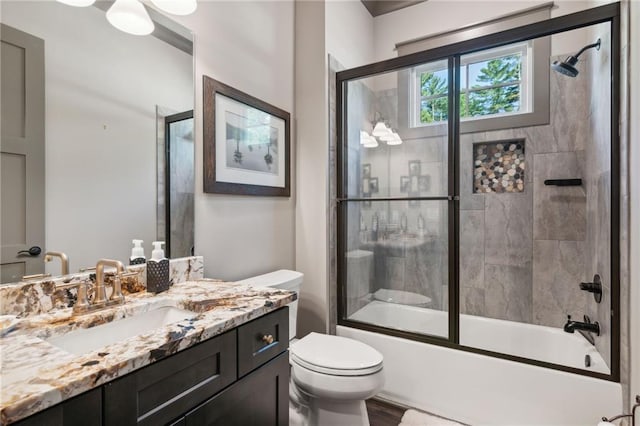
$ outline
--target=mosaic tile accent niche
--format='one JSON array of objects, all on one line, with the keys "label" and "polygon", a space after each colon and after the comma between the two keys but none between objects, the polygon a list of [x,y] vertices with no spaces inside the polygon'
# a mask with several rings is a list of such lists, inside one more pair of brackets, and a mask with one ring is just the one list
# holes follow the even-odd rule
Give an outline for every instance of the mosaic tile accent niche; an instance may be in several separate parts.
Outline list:
[{"label": "mosaic tile accent niche", "polygon": [[520,139],[477,143],[473,144],[474,162],[474,172],[473,193],[504,193],[523,192],[525,183],[525,139]]}]

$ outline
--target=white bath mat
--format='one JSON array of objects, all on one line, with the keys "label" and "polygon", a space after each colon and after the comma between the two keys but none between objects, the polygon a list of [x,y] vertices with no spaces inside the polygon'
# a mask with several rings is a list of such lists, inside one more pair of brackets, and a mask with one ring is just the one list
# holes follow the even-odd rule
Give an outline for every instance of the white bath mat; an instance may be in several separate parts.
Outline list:
[{"label": "white bath mat", "polygon": [[464,426],[463,424],[453,421],[449,420],[433,415],[412,409],[408,409],[404,414],[399,425],[400,426]]}]

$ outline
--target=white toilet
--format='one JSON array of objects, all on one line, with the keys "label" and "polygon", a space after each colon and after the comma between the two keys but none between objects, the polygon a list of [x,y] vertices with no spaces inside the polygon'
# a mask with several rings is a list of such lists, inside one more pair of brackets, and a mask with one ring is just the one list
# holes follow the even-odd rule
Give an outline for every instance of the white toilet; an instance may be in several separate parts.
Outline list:
[{"label": "white toilet", "polygon": [[[367,345],[352,339],[337,336],[312,333],[299,340],[295,339],[296,331],[297,301],[290,304],[290,353],[291,375],[290,394],[291,400],[290,425],[333,426],[344,426],[369,425],[368,417],[364,401],[378,393],[384,384],[383,357],[379,352]],[[255,286],[264,286],[299,291],[303,277],[303,273],[287,270],[280,270],[274,272],[246,279],[239,283]]]}]

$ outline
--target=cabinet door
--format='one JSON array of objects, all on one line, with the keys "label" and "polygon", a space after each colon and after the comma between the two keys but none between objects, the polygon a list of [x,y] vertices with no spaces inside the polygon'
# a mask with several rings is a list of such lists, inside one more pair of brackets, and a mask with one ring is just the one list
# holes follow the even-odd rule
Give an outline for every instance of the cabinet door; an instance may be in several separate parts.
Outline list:
[{"label": "cabinet door", "polygon": [[288,352],[284,352],[276,358],[249,374],[221,393],[186,415],[186,426],[288,426],[289,418],[288,408],[289,394],[289,371]]},{"label": "cabinet door", "polygon": [[98,388],[85,393],[52,407],[16,423],[15,426],[102,426],[102,389]]},{"label": "cabinet door", "polygon": [[104,386],[104,425],[109,426],[145,425],[152,426],[170,423],[212,396],[236,380],[236,331],[231,331],[161,360],[142,369],[109,383]]}]

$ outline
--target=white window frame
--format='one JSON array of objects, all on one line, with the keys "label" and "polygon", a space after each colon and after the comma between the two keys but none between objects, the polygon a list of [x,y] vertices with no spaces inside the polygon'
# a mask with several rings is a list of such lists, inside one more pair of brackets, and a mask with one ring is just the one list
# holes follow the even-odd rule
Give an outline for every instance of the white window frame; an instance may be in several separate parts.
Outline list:
[{"label": "white window frame", "polygon": [[[520,85],[520,107],[518,111],[467,117],[461,117],[460,122],[472,122],[478,120],[484,120],[499,117],[531,113],[533,109],[532,94],[533,89],[532,76],[533,45],[532,40],[509,45],[461,56],[460,65],[467,68],[465,85],[461,85],[460,92],[466,96],[471,92],[503,86]],[[469,65],[520,53],[521,59],[521,75],[519,80],[499,85],[490,85],[475,89],[469,89]],[[410,91],[411,95],[411,118],[410,127],[416,128],[440,125],[445,121],[440,121],[429,123],[422,123],[420,119],[422,101],[436,99],[449,96],[445,94],[440,96],[421,96],[421,75],[427,72],[434,72],[446,70],[447,66],[443,62],[438,61],[413,68],[411,82],[413,86]]]}]

